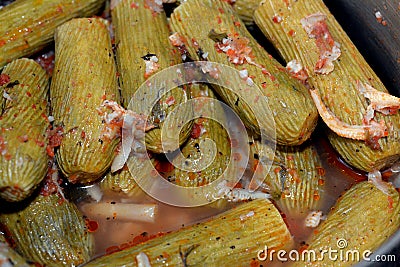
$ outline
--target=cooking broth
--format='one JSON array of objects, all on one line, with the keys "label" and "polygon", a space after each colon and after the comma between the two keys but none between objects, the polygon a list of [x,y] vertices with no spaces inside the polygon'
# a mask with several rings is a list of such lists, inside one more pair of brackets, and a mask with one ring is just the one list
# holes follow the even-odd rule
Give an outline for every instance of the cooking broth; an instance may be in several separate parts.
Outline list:
[{"label": "cooking broth", "polygon": [[[145,194],[132,198],[128,197],[122,193],[110,192],[103,192],[102,202],[114,203],[137,203],[144,204],[155,203],[157,206],[154,223],[121,220],[117,216],[97,216],[86,214],[89,220],[97,223],[94,233],[96,247],[95,250],[95,257],[106,254],[136,243],[138,236],[150,236],[177,230],[182,227],[187,226],[203,221],[216,215],[239,203],[231,203],[221,208],[207,206],[190,208],[186,208],[171,206],[163,203]],[[325,177],[324,192],[321,196],[321,204],[320,208],[325,216],[334,204],[339,196],[357,180],[367,177],[364,174],[355,172],[341,162],[335,153],[324,138],[319,137],[313,139],[325,171]],[[297,247],[304,244],[314,229],[305,226],[304,220],[308,213],[300,214],[292,214],[282,209],[283,215],[294,238]],[[81,207],[84,202],[79,203]]]}]

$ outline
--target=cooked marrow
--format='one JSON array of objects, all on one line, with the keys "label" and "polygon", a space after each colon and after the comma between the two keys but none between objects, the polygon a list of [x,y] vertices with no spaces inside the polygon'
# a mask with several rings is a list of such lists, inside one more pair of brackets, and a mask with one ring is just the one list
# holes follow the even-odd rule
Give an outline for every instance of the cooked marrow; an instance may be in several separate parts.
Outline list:
[{"label": "cooked marrow", "polygon": [[[358,262],[357,258],[352,258],[357,254],[351,254],[352,251],[359,251],[359,260],[362,260],[363,253],[368,250],[373,251],[383,244],[383,242],[395,232],[400,227],[400,205],[399,194],[393,186],[385,183],[381,185],[386,189],[379,188],[372,183],[365,181],[355,185],[341,196],[334,207],[330,212],[326,220],[318,227],[313,235],[307,243],[306,250],[315,252],[316,260],[311,258],[309,262],[296,262],[293,266],[351,266]],[[344,256],[333,262],[331,258],[322,256],[321,251],[328,250],[336,250]]]},{"label": "cooked marrow", "polygon": [[[185,45],[191,57],[202,61],[207,54],[206,60],[219,63],[236,69],[238,74],[225,77],[226,70],[210,71],[210,75],[218,81],[223,81],[227,84],[232,84],[232,91],[222,86],[214,86],[218,95],[231,107],[236,111],[248,129],[258,135],[264,134],[268,137],[273,138],[268,130],[275,127],[277,144],[292,145],[300,144],[308,139],[316,124],[318,115],[315,107],[305,86],[297,80],[293,79],[288,72],[259,45],[246,29],[244,25],[231,6],[224,1],[210,0],[194,0],[184,2],[174,10],[171,16],[171,28],[176,34],[181,36],[176,45]],[[250,94],[249,101],[238,100],[238,96],[245,93]],[[268,105],[257,105],[258,99],[264,99],[268,98]],[[237,88],[239,84],[244,84],[243,88]],[[261,90],[258,93],[257,87]]]},{"label": "cooked marrow", "polygon": [[81,18],[72,20],[57,28],[55,36],[55,43],[56,47],[55,54],[55,65],[50,92],[52,109],[54,117],[54,126],[63,128],[63,138],[56,155],[60,169],[70,182],[79,182],[86,183],[98,179],[110,166],[114,158],[114,153],[119,141],[119,133],[114,131],[117,127],[107,124],[99,112],[99,109],[105,100],[119,102],[116,71],[108,28],[108,24],[105,20],[98,18]]},{"label": "cooked marrow", "polygon": [[86,228],[85,221],[82,215],[74,204],[64,199],[57,194],[53,194],[46,196],[39,194],[27,206],[9,213],[0,213],[0,224],[2,232],[8,234],[4,237],[15,246],[15,250],[23,256],[27,261],[38,263],[45,266],[76,266],[87,262],[91,257],[93,253],[93,238]]},{"label": "cooked marrow", "polygon": [[[374,105],[380,106],[378,95],[388,97],[386,88],[359,52],[350,39],[322,1],[307,0],[291,1],[288,7],[282,0],[264,1],[255,12],[255,21],[263,32],[271,41],[286,61],[292,63],[294,59],[301,64],[308,76],[308,81],[313,88],[312,93],[314,98],[320,107],[321,116],[331,129],[328,136],[331,143],[347,163],[357,168],[368,172],[385,168],[389,166],[399,159],[400,153],[399,131],[400,127],[400,116],[397,111],[399,105],[388,107],[386,111],[377,109]],[[278,16],[282,19],[280,23],[274,22],[273,16]],[[374,91],[374,96],[370,98],[365,92]]]},{"label": "cooked marrow", "polygon": [[34,0],[18,0],[4,7],[0,10],[0,68],[15,59],[26,56],[32,55],[51,43],[53,40],[55,29],[72,18],[90,16],[96,14],[104,4],[105,0],[77,0],[73,1],[67,0],[44,0],[40,1]]},{"label": "cooked marrow", "polygon": [[35,61],[28,59],[17,59],[5,66],[1,74],[2,80],[0,87],[3,95],[2,100],[0,125],[1,129],[0,138],[0,196],[8,201],[19,201],[29,196],[32,192],[44,178],[47,170],[48,158],[46,150],[48,144],[46,131],[49,129],[50,124],[48,118],[49,114],[47,105],[49,84],[49,78],[44,70]]},{"label": "cooked marrow", "polygon": [[[142,85],[151,76],[171,66],[181,63],[181,57],[177,49],[172,46],[168,39],[170,32],[164,10],[154,1],[152,6],[149,1],[141,0],[132,3],[128,1],[112,1],[112,17],[115,30],[116,54],[123,106],[135,111],[150,110],[150,122],[156,126],[146,133],[145,140],[147,149],[156,153],[161,153],[175,150],[179,147],[167,147],[165,152],[162,143],[169,144],[174,137],[168,134],[179,134],[179,146],[189,137],[193,122],[186,123],[193,113],[189,105],[185,105],[186,110],[178,115],[175,120],[168,125],[164,125],[165,118],[169,115],[172,110],[189,100],[190,94],[190,88],[177,87],[168,92],[164,92],[164,88],[160,84],[155,84],[143,90]],[[174,127],[177,131],[169,131],[161,138],[162,127]]]},{"label": "cooked marrow", "polygon": [[256,200],[243,204],[224,213],[213,219],[169,233],[115,253],[95,259],[86,265],[87,267],[94,266],[98,267],[105,266],[136,266],[141,263],[136,260],[143,258],[147,259],[152,266],[189,266],[193,265],[216,266],[248,266],[257,257],[257,253],[267,245],[269,249],[277,250],[287,248],[292,245],[292,238],[279,212],[273,204],[267,200]]}]

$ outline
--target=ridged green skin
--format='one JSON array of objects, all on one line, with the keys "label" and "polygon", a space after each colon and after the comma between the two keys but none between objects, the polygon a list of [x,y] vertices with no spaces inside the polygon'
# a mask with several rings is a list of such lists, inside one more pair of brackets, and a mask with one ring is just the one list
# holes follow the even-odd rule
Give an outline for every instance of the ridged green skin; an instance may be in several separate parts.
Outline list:
[{"label": "ridged green skin", "polygon": [[[230,107],[234,109],[241,118],[246,127],[256,134],[260,136],[260,129],[267,132],[276,127],[276,140],[278,144],[289,145],[298,145],[308,139],[316,124],[319,115],[305,86],[290,76],[287,71],[260,46],[246,29],[240,19],[231,7],[225,1],[209,0],[193,0],[182,3],[171,15],[171,28],[183,36],[187,41],[187,48],[192,57],[196,59],[202,59],[196,53],[199,48],[208,53],[207,60],[227,65],[238,70],[247,69],[248,75],[253,77],[254,83],[260,88],[261,92],[259,97],[254,86],[247,86],[249,93],[254,92],[254,103],[262,96],[267,96],[270,110],[267,106],[255,105],[238,100],[237,94],[222,86],[214,86],[217,93]],[[211,31],[232,35],[236,34],[249,40],[248,47],[251,47],[255,62],[264,66],[270,74],[263,74],[262,68],[248,63],[237,65],[231,63],[225,53],[217,52],[214,41],[208,36]],[[219,80],[225,79],[226,84],[239,84],[244,82],[239,74],[224,78],[222,70]],[[198,46],[193,45],[193,39],[197,42]]]},{"label": "ridged green skin", "polygon": [[[170,43],[168,38],[170,34],[168,26],[166,14],[163,12],[158,13],[145,6],[146,0],[135,1],[136,7],[131,7],[131,1],[121,0],[112,10],[112,17],[115,30],[116,55],[118,71],[120,74],[120,79],[122,102],[124,106],[134,110],[142,110],[147,108],[151,111],[150,121],[157,126],[146,133],[145,140],[147,149],[156,153],[161,153],[165,152],[162,146],[161,137],[161,130],[164,124],[164,120],[173,109],[182,103],[188,101],[189,97],[189,88],[185,89],[178,87],[167,93],[153,106],[152,101],[157,100],[162,89],[152,86],[145,90],[138,90],[150,75],[146,75],[146,69],[145,60],[142,58],[148,54],[153,54],[157,55],[159,67],[154,73],[159,72],[171,66],[181,63],[181,57],[179,53]],[[189,105],[186,105],[186,112],[182,112],[176,118],[174,125],[180,125],[179,146],[189,137],[192,125],[192,122],[188,123],[181,123],[187,121],[191,117],[192,111]],[[169,142],[173,138],[167,134],[163,139],[164,142]],[[169,104],[165,101],[172,96],[174,100],[174,104]],[[131,99],[135,100],[129,106]]]},{"label": "ridged green skin", "polygon": [[27,197],[37,186],[44,179],[47,169],[48,157],[46,152],[47,138],[46,131],[50,125],[48,119],[48,109],[47,104],[49,84],[49,79],[45,71],[35,61],[28,59],[18,59],[5,66],[1,73],[10,76],[10,82],[0,87],[0,89],[11,97],[12,101],[2,97],[0,124],[1,131],[0,136],[1,143],[0,168],[0,196],[7,201],[19,201]]},{"label": "ridged green skin", "polygon": [[[207,154],[207,148],[202,145],[205,140],[208,139],[212,140],[215,144],[216,148],[216,155],[209,166],[199,172],[190,172],[175,166],[174,173],[175,183],[178,185],[188,187],[195,187],[205,185],[210,183],[221,176],[229,163],[231,146],[227,132],[221,124],[212,119],[207,119],[208,117],[216,119],[217,115],[224,114],[224,111],[221,105],[213,105],[211,110],[204,111],[207,115],[207,117],[205,115],[196,113],[197,116],[204,117],[195,120],[195,126],[201,128],[201,134],[195,137],[191,136],[181,149],[183,155],[185,160],[182,164],[187,167],[197,168],[200,161],[206,161],[210,159],[210,155]],[[215,96],[212,90],[206,85],[194,85],[192,88],[192,97],[194,98],[206,96],[215,100]],[[202,105],[202,100],[198,100],[198,106]],[[173,163],[177,164],[174,160]]]},{"label": "ridged green skin", "polygon": [[54,117],[54,125],[63,127],[64,133],[61,145],[56,155],[59,166],[64,175],[72,182],[90,182],[99,178],[110,166],[114,157],[114,152],[120,138],[108,138],[103,136],[106,125],[103,121],[103,117],[99,114],[98,110],[105,99],[119,102],[119,98],[117,86],[116,71],[107,22],[99,18],[82,18],[69,21],[58,28],[55,35],[56,48],[55,53],[55,65],[50,92],[52,109]]},{"label": "ridged green skin", "polygon": [[134,197],[138,196],[143,195],[144,191],[139,187],[131,173],[143,173],[143,170],[139,165],[137,171],[130,172],[125,164],[124,168],[114,173],[108,172],[105,176],[100,183],[100,187],[104,190],[108,190],[116,192],[121,192],[127,195],[127,196]]},{"label": "ridged green skin", "polygon": [[105,0],[43,0],[39,1],[35,0],[18,0],[6,6],[0,10],[0,68],[15,59],[33,54],[52,42],[56,27],[73,18],[89,16],[96,14],[104,4]]},{"label": "ridged green skin", "polygon": [[254,21],[253,16],[254,12],[259,5],[262,0],[236,0],[233,4],[233,6],[236,12],[242,20],[246,25],[253,25]]},{"label": "ridged green skin", "polygon": [[[371,182],[362,182],[355,185],[343,195],[339,199],[334,207],[328,215],[327,219],[316,229],[316,234],[312,236],[308,243],[307,250],[315,250],[317,257],[321,257],[320,250],[329,249],[337,249],[345,255],[346,251],[354,250],[358,250],[362,260],[362,253],[367,250],[373,251],[379,247],[389,237],[400,227],[400,204],[399,195],[395,188],[388,184],[389,188],[388,196],[378,189]],[[357,263],[350,258],[347,262],[339,260],[332,262],[326,254],[323,261],[309,262],[296,262],[293,266],[350,266]],[[343,239],[347,241],[347,245],[344,249],[340,250],[337,243],[339,239]]]},{"label": "ridged green skin", "polygon": [[55,194],[48,196],[38,195],[28,206],[21,210],[10,213],[0,214],[0,222],[10,236],[6,236],[7,239],[11,239],[15,245],[15,250],[25,258],[30,261],[39,263],[46,266],[76,266],[84,263],[88,261],[92,255],[93,249],[93,240],[91,234],[87,231],[83,217],[75,205],[62,198]]},{"label": "ridged green skin", "polygon": [[[305,68],[309,76],[308,81],[314,88],[318,89],[325,104],[340,120],[352,125],[362,125],[362,120],[369,102],[358,91],[356,83],[358,80],[364,83],[368,83],[377,90],[387,92],[382,83],[321,0],[307,0],[291,1],[290,8],[286,8],[284,1],[276,0],[266,2],[255,11],[255,21],[260,28],[271,41],[286,61],[297,59]],[[334,147],[348,164],[365,171],[379,170],[389,166],[399,159],[400,153],[399,131],[400,127],[400,114],[383,116],[377,112],[376,121],[385,120],[388,130],[389,136],[379,139],[381,150],[372,149],[365,142],[341,137],[329,130],[329,140]],[[320,56],[314,39],[310,39],[300,23],[300,19],[317,12],[321,12],[327,16],[326,22],[333,39],[340,44],[341,54],[338,60],[334,62],[335,69],[327,75],[314,74],[314,66]],[[274,15],[276,10],[280,10],[279,14],[284,20],[280,23],[274,23],[271,19]],[[288,35],[289,30],[296,32],[293,36]]]},{"label": "ridged green skin", "polygon": [[[266,244],[271,249],[282,249],[291,244],[291,236],[279,212],[272,203],[266,200],[256,200],[240,205],[208,221],[184,228],[175,232],[170,233],[116,253],[96,259],[88,263],[85,267],[94,266],[98,267],[105,266],[137,266],[135,259],[136,255],[141,252],[145,253],[149,259],[152,266],[183,266],[183,262],[179,252],[188,253],[186,260],[186,266],[248,266],[259,250],[263,249]],[[245,216],[250,212],[255,214],[242,220],[240,216]],[[189,253],[190,248],[194,249]]]},{"label": "ridged green skin", "polygon": [[[321,206],[324,193],[324,186],[325,181],[324,170],[320,159],[314,146],[308,142],[298,146],[277,146],[275,152],[275,157],[268,173],[264,181],[271,189],[270,193],[273,195],[278,206],[284,211],[290,214],[306,214],[308,211],[319,210]],[[256,140],[254,148],[256,152],[262,149],[262,143]]]}]

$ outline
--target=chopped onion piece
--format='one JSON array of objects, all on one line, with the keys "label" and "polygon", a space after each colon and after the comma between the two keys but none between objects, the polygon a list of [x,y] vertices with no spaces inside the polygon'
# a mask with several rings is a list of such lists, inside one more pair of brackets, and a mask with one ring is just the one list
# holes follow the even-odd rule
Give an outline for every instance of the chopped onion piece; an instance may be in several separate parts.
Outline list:
[{"label": "chopped onion piece", "polygon": [[86,187],[85,190],[86,188],[87,193],[91,198],[97,202],[100,202],[103,196],[103,193],[100,188],[99,185],[95,184],[94,185]]},{"label": "chopped onion piece", "polygon": [[384,194],[389,195],[389,187],[387,182],[382,181],[382,177],[380,172],[378,171],[368,172],[368,181],[377,187],[377,189],[378,189],[384,193]]},{"label": "chopped onion piece", "polygon": [[82,211],[89,217],[100,216],[108,218],[112,218],[118,220],[132,221],[151,222],[155,222],[155,217],[157,210],[157,204],[144,204],[122,203],[118,203],[112,202],[110,203],[102,202],[100,203],[89,203],[82,205]]},{"label": "chopped onion piece", "polygon": [[249,200],[260,199],[270,199],[272,195],[259,191],[250,191],[247,189],[236,188],[232,188],[228,186],[226,181],[222,181],[217,187],[219,190],[216,198],[219,199],[224,198],[232,202],[236,202]]},{"label": "chopped onion piece", "polygon": [[326,218],[326,216],[323,216],[323,215],[322,211],[311,211],[307,216],[305,219],[305,226],[310,228],[314,228],[318,226],[319,225],[321,220],[325,220]]},{"label": "chopped onion piece", "polygon": [[144,252],[140,252],[136,257],[137,265],[139,267],[151,267],[150,261],[148,257]]}]

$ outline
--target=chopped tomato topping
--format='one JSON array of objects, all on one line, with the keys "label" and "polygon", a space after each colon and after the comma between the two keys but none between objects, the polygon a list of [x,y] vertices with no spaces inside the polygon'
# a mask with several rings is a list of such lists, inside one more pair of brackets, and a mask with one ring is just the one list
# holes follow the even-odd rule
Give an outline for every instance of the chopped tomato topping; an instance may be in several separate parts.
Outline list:
[{"label": "chopped tomato topping", "polygon": [[3,85],[8,83],[10,82],[10,78],[7,74],[3,73],[4,74],[0,74],[0,86],[4,86]]}]

